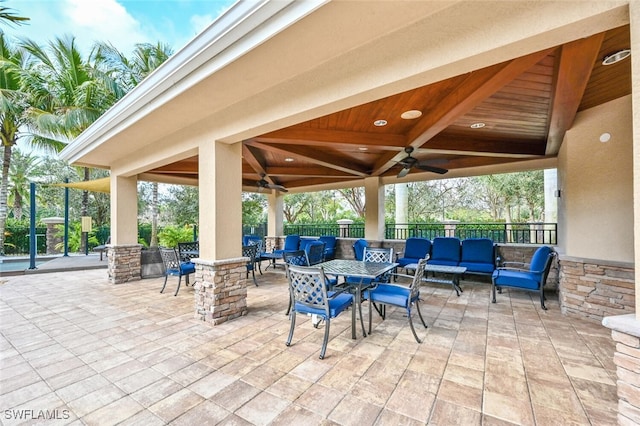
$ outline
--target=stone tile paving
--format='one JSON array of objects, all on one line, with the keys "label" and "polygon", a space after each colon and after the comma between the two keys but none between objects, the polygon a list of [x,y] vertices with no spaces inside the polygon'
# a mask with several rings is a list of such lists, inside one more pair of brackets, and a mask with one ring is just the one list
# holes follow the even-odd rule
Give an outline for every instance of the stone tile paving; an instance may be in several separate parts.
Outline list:
[{"label": "stone tile paving", "polygon": [[373,334],[352,341],[349,313],[332,321],[326,359],[318,360],[324,330],[299,317],[291,347],[284,346],[289,329],[286,280],[280,270],[259,276],[260,287],[248,285],[248,316],[213,327],[193,318],[194,302],[193,288],[184,286],[176,298],[170,288],[161,295],[162,279],[151,279],[115,285],[108,284],[104,269],[9,277],[0,280],[0,421],[2,425],[26,424],[148,425],[237,424],[267,425],[314,424],[364,425],[429,424],[502,425],[615,424],[617,405],[614,347],[609,331],[597,323],[561,316],[556,296],[550,294],[547,311],[541,310],[534,294],[506,290],[494,305],[489,302],[489,284],[485,282],[463,281],[464,293],[458,298],[449,286],[423,286],[421,308],[430,328],[418,328],[424,343],[416,344],[402,311],[390,309],[384,322],[375,314]]}]

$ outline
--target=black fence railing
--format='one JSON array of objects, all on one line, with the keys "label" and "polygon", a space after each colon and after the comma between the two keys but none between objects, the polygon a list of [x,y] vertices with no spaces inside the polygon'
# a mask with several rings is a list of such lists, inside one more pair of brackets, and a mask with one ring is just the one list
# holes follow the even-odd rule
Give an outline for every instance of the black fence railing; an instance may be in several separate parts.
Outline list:
[{"label": "black fence railing", "polygon": [[[431,239],[438,237],[453,236],[461,239],[472,238],[488,238],[498,243],[545,244],[557,244],[557,223],[472,223],[461,222],[457,223],[425,223],[385,224],[385,239],[406,239],[412,237],[419,237]],[[295,234],[309,236],[331,235],[346,238],[364,238],[364,224],[356,224],[341,225],[335,224],[289,224],[284,226],[284,235],[290,235]]]},{"label": "black fence railing", "polygon": [[[5,233],[4,252],[8,255],[21,255],[29,253],[30,243],[30,227],[14,226],[9,226],[5,228]],[[46,244],[46,227],[36,227],[35,232],[37,249],[37,253],[46,253],[47,249]]]}]

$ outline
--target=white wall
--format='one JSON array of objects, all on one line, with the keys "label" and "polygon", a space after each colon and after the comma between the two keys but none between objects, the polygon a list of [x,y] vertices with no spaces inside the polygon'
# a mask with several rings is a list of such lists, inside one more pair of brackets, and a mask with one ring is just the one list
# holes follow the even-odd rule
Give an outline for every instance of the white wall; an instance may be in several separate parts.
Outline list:
[{"label": "white wall", "polygon": [[[627,262],[634,262],[633,174],[631,97],[627,96],[606,104],[581,112],[566,135],[558,157],[558,186],[561,191],[561,196],[558,201],[559,251],[567,256]],[[606,132],[612,136],[607,143],[600,142],[600,135]]]}]

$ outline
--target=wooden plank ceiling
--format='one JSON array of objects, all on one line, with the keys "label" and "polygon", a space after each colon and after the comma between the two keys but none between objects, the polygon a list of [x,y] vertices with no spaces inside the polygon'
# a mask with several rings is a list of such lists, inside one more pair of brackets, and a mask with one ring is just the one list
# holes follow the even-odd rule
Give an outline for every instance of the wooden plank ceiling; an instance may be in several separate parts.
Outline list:
[{"label": "wooden plank ceiling", "polygon": [[[570,128],[577,112],[599,105],[631,93],[631,67],[629,59],[607,67],[601,64],[606,55],[630,47],[629,26],[623,27],[452,78],[255,137],[243,142],[243,187],[253,188],[264,174],[267,182],[292,188],[303,186],[328,184],[370,176],[396,176],[404,167],[397,162],[407,156],[405,148],[414,148],[412,155],[419,164],[452,169],[498,164],[557,154],[565,132]],[[197,175],[197,156],[150,171],[152,173],[186,177]],[[400,116],[407,111],[420,111],[420,117],[404,119]],[[412,166],[410,175],[429,172]],[[384,127],[374,125],[375,120],[386,120]]]}]

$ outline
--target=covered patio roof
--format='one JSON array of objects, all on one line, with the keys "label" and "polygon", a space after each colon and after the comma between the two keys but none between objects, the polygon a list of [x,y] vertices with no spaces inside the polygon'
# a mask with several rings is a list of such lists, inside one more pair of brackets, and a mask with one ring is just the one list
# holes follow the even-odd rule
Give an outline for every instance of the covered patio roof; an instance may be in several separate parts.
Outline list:
[{"label": "covered patio roof", "polygon": [[[119,173],[162,182],[198,184],[198,138],[209,137],[230,143],[242,142],[242,183],[245,190],[256,189],[262,174],[268,182],[299,190],[352,186],[371,176],[383,177],[386,183],[437,178],[441,176],[414,166],[407,177],[397,178],[409,148],[418,164],[449,170],[448,177],[555,166],[555,157],[576,113],[632,93],[630,60],[604,67],[603,57],[630,47],[629,21],[623,7],[605,6],[582,17],[574,2],[523,3],[446,1],[440,2],[310,2],[238,3],[140,85],[61,154],[75,163],[104,168],[119,168]],[[501,21],[525,20],[539,13],[546,13],[553,6],[568,24],[546,34],[523,27],[521,34],[501,33]],[[459,41],[475,37],[501,38],[505,40],[499,48],[473,51]],[[364,67],[379,67],[378,81],[356,80]],[[493,19],[495,31],[480,30],[475,22]],[[420,117],[403,119],[402,113],[419,110]],[[323,88],[331,89],[331,98],[323,98]],[[407,65],[399,72],[397,62],[405,60]],[[386,126],[375,126],[376,120],[386,120]]]}]

